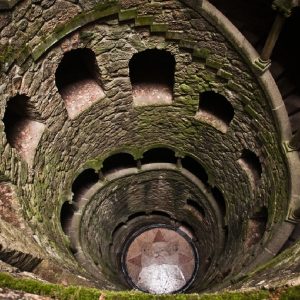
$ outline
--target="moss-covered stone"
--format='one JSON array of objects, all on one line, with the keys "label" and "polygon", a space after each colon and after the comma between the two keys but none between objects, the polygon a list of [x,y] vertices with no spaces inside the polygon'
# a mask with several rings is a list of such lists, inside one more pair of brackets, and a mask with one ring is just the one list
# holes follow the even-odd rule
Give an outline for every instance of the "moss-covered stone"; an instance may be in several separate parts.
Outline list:
[{"label": "moss-covered stone", "polygon": [[173,40],[180,40],[182,39],[184,35],[183,32],[180,31],[170,30],[166,32],[166,39]]},{"label": "moss-covered stone", "polygon": [[[87,288],[80,286],[65,286],[47,283],[31,279],[17,278],[5,273],[0,273],[0,287],[18,290],[39,295],[53,297],[62,300],[99,300],[102,294],[103,299],[109,300],[130,299],[162,299],[169,300],[167,299],[182,300],[258,300],[273,299],[272,294],[267,290],[255,290],[244,292],[226,292],[215,294],[188,294],[166,295],[154,295],[133,291],[124,291],[120,292],[106,291],[102,291],[92,288]],[[279,299],[285,300],[288,299],[299,299],[300,291],[300,287],[293,287],[286,290],[281,294]]]},{"label": "moss-covered stone", "polygon": [[93,10],[79,14],[65,24],[57,26],[52,34],[46,38],[44,42],[37,46],[32,52],[32,56],[34,60],[39,59],[43,54],[46,51],[51,47],[58,41],[67,35],[81,27],[94,21],[108,16],[113,15],[118,13],[120,9],[116,1],[112,1],[96,5]]},{"label": "moss-covered stone", "polygon": [[134,19],[137,17],[137,12],[136,8],[132,8],[134,9],[120,10],[120,11],[118,15],[119,21],[125,21],[129,20]]},{"label": "moss-covered stone", "polygon": [[152,25],[153,21],[154,21],[154,17],[150,15],[146,15],[144,16],[140,16],[136,17],[135,22],[135,26],[145,26]]},{"label": "moss-covered stone", "polygon": [[300,299],[300,286],[295,286],[297,287],[291,287],[285,290],[280,296],[280,300],[296,300]]},{"label": "moss-covered stone", "polygon": [[153,23],[150,27],[150,31],[153,32],[166,32],[168,29],[168,25],[163,23]]},{"label": "moss-covered stone", "polygon": [[210,55],[211,51],[209,49],[205,48],[195,48],[193,52],[193,57],[205,59]]}]

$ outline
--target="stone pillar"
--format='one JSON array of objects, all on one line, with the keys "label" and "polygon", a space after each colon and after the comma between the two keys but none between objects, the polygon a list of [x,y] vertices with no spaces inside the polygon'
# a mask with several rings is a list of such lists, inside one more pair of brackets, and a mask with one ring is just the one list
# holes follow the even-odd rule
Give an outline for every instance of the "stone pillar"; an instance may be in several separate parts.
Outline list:
[{"label": "stone pillar", "polygon": [[260,56],[254,63],[257,68],[262,72],[266,71],[269,67],[271,63],[270,59],[276,43],[284,25],[286,19],[291,15],[293,7],[294,7],[299,3],[294,0],[273,0],[272,8],[278,12],[270,31]]},{"label": "stone pillar", "polygon": [[279,13],[276,17],[268,36],[261,54],[260,58],[262,61],[267,62],[269,61],[274,48],[278,39],[280,33],[282,29],[285,22],[285,17]]}]

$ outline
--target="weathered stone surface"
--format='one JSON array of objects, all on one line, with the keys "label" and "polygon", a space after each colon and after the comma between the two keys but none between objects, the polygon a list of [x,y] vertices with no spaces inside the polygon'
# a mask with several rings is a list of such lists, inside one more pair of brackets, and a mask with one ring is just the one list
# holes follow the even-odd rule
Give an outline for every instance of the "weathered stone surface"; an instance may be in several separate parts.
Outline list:
[{"label": "weathered stone surface", "polygon": [[5,300],[50,300],[51,298],[27,293],[19,291],[7,289],[4,289],[0,288],[0,299]]},{"label": "weathered stone surface", "polygon": [[[201,163],[208,173],[210,188],[217,187],[225,198],[224,225],[225,245],[210,278],[215,278],[216,283],[240,273],[262,251],[269,240],[276,239],[275,225],[280,224],[286,219],[290,196],[289,186],[290,180],[286,154],[281,147],[282,141],[277,126],[278,121],[273,114],[269,96],[245,57],[240,54],[239,45],[235,45],[223,34],[221,25],[187,6],[181,1],[158,1],[154,3],[146,1],[130,0],[107,3],[103,1],[34,1],[24,0],[17,4],[12,12],[2,13],[0,17],[1,62],[3,70],[0,75],[1,85],[1,117],[5,112],[7,101],[19,92],[30,96],[30,106],[46,127],[37,143],[32,164],[28,165],[22,156],[8,144],[3,127],[1,127],[1,161],[0,168],[1,176],[15,185],[22,212],[32,231],[28,230],[24,234],[4,223],[1,237],[6,243],[5,250],[39,257],[48,256],[65,267],[67,272],[83,272],[69,247],[69,242],[61,227],[61,208],[64,202],[72,200],[72,182],[87,165],[99,171],[106,157],[125,150],[137,158],[149,149],[161,147],[171,148],[182,156],[191,156]],[[164,105],[153,105],[134,106],[128,63],[134,54],[150,48],[156,48],[168,51],[175,57],[176,63],[172,100]],[[95,52],[102,87],[105,96],[91,105],[82,105],[79,114],[70,115],[66,102],[58,92],[55,74],[64,53],[77,48],[88,48]],[[121,221],[127,199],[120,206],[112,201],[98,213],[104,212],[105,220],[94,219],[87,237],[92,246],[85,250],[95,257],[99,256],[99,244],[108,248],[107,238],[114,228],[117,215]],[[198,113],[199,95],[206,91],[213,91],[224,96],[234,109],[234,116],[226,131],[220,131],[214,118],[204,118]],[[258,156],[262,171],[261,178],[254,190],[247,175],[238,162],[244,149],[249,149]],[[175,201],[183,200],[175,182],[158,184],[151,190],[154,195],[152,200],[158,208],[176,205],[168,199],[167,187],[174,186],[174,192],[170,194]],[[262,206],[268,207],[268,220],[266,229],[258,239],[249,235],[249,220],[256,208]],[[1,219],[19,227],[19,219],[4,187],[0,207]],[[213,253],[214,237],[207,234],[203,237],[203,246]],[[111,288],[117,287],[104,278],[105,271],[97,269],[100,285]],[[134,204],[144,210],[148,207],[140,200],[149,199],[141,192]],[[212,232],[213,217],[206,225],[206,232]],[[164,193],[167,200],[163,203],[157,197]],[[127,182],[123,189],[128,191],[133,182]],[[70,97],[86,86],[78,84],[78,89]],[[118,197],[131,194],[123,191]],[[34,239],[44,250],[35,245]]]}]

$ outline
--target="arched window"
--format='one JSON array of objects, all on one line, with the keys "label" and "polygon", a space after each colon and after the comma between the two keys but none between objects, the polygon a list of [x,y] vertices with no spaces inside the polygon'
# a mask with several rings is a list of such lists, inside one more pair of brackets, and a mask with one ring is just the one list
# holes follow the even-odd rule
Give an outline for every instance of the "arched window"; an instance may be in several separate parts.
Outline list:
[{"label": "arched window", "polygon": [[149,49],[133,55],[129,63],[130,76],[133,92],[133,97],[134,105],[138,106],[171,104],[173,96],[174,77],[175,67],[175,58],[171,53],[164,50],[153,49]]},{"label": "arched window", "polygon": [[243,149],[241,157],[238,161],[240,165],[244,170],[247,175],[252,186],[255,187],[259,182],[261,178],[262,171],[262,167],[259,159],[257,155],[253,152],[247,149]]},{"label": "arched window", "polygon": [[81,195],[94,184],[99,180],[99,176],[98,175],[95,171],[94,169],[87,169],[83,171],[77,176],[72,185],[73,199],[75,202],[79,200],[80,196]]},{"label": "arched window", "polygon": [[37,112],[31,107],[29,102],[30,98],[22,94],[18,94],[10,99],[7,104],[3,120],[5,128],[6,138],[11,147],[16,149],[20,156],[30,165],[32,165],[37,147],[45,128],[44,124],[35,120],[38,116]]},{"label": "arched window", "polygon": [[64,233],[68,235],[70,229],[72,218],[75,212],[75,210],[74,206],[67,201],[65,202],[64,202],[61,208],[60,219],[62,229],[64,232]]},{"label": "arched window", "polygon": [[194,214],[198,216],[198,218],[202,220],[203,219],[205,218],[205,211],[204,209],[199,203],[192,199],[187,199],[187,205],[191,207],[191,209],[194,213]]},{"label": "arched window", "polygon": [[186,169],[196,176],[196,177],[204,183],[207,184],[208,180],[208,176],[203,166],[198,162],[192,158],[188,156],[185,156],[181,161],[182,167]]},{"label": "arched window", "polygon": [[207,91],[209,92],[204,92],[200,94],[198,111],[196,115],[197,118],[202,120],[210,124],[222,132],[226,132],[234,116],[234,110],[231,104],[223,95],[216,93],[212,91]]},{"label": "arched window", "polygon": [[170,149],[166,148],[154,148],[145,152],[141,161],[142,164],[157,163],[161,162],[164,163],[171,163],[176,164],[177,159],[176,159],[174,151]]},{"label": "arched window", "polygon": [[74,118],[83,111],[91,106],[91,105],[104,97],[104,93],[101,86],[98,66],[97,66],[95,54],[92,50],[85,48],[70,51],[65,54],[56,71],[56,84],[59,92],[64,100],[67,111],[70,118]]},{"label": "arched window", "polygon": [[102,167],[101,171],[104,176],[108,174],[112,173],[118,170],[129,168],[134,168],[137,166],[136,162],[131,154],[125,153],[117,153],[105,159],[103,163],[103,167]]},{"label": "arched window", "polygon": [[226,203],[224,197],[222,193],[217,187],[213,187],[211,190],[213,196],[217,203],[220,210],[222,216],[225,217],[226,213]]}]

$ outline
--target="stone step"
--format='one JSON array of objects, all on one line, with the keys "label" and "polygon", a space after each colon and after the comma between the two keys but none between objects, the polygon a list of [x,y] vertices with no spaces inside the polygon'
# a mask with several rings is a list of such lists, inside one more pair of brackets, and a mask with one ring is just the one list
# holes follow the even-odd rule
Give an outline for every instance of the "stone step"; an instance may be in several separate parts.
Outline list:
[{"label": "stone step", "polygon": [[291,80],[285,76],[283,77],[281,77],[277,82],[277,84],[282,96],[282,98],[285,98],[289,95],[294,92],[296,88],[292,81]]},{"label": "stone step", "polygon": [[296,93],[290,95],[284,99],[284,102],[289,116],[299,111],[300,109],[300,94]]}]

